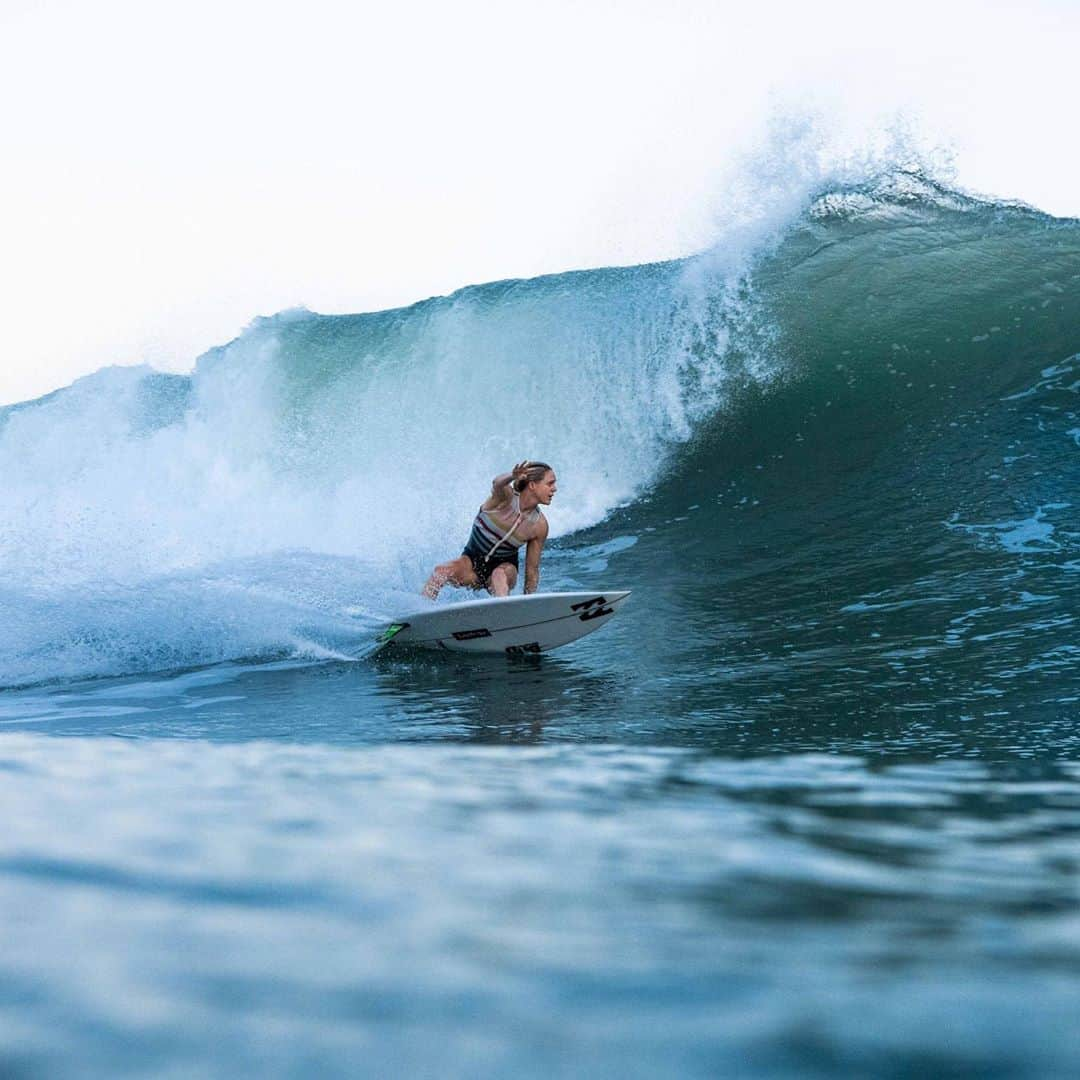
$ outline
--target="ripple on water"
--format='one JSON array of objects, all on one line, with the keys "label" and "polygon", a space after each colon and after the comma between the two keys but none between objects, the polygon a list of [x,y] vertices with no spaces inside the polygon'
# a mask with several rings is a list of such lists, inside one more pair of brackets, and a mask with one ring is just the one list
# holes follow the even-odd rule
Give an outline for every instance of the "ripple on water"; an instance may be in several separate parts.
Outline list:
[{"label": "ripple on water", "polygon": [[923,1067],[1071,1073],[1080,1062],[1069,1024],[1076,993],[1080,772],[1074,764],[888,761],[857,755],[783,754],[736,759],[671,748],[400,746],[344,749],[311,745],[49,738],[19,734],[3,738],[0,855],[0,985],[0,1023],[7,1058],[65,1071],[77,1060],[95,1069],[302,1072],[313,1054],[330,1073],[346,1073],[360,1061],[430,1070],[540,1075],[575,1065],[705,1075],[737,1059],[750,1074],[862,1069],[874,1075]]}]

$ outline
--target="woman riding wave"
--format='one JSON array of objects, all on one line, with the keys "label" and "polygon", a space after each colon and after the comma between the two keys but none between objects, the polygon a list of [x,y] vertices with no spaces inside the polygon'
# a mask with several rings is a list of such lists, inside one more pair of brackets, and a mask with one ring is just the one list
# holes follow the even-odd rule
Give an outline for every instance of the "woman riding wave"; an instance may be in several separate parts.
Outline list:
[{"label": "woman riding wave", "polygon": [[445,583],[475,589],[485,588],[494,596],[508,596],[515,587],[519,570],[519,548],[526,546],[524,593],[536,592],[539,581],[539,565],[543,547],[548,534],[548,522],[539,507],[549,505],[556,491],[556,477],[551,467],[542,462],[524,461],[514,466],[512,472],[494,477],[490,496],[481,506],[474,520],[468,541],[461,556],[436,566],[423,589],[423,594],[434,601]]}]

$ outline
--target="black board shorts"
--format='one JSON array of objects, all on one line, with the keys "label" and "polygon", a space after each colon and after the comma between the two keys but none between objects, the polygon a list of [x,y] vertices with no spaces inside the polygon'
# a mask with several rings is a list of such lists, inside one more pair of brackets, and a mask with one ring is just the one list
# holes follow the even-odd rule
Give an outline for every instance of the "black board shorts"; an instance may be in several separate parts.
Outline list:
[{"label": "black board shorts", "polygon": [[505,564],[512,565],[517,571],[519,568],[519,554],[515,550],[512,555],[496,553],[488,559],[487,553],[467,544],[462,554],[469,558],[475,573],[481,585],[485,588],[489,587],[491,573],[499,566]]}]

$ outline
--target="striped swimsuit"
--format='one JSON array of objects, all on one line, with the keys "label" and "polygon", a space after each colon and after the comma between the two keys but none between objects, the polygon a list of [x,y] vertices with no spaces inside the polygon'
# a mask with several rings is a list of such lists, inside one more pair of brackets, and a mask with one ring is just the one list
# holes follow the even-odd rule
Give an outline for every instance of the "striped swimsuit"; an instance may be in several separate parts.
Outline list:
[{"label": "striped swimsuit", "polygon": [[518,551],[526,541],[515,535],[519,524],[534,522],[539,516],[539,506],[526,513],[520,510],[519,496],[515,491],[510,507],[499,512],[501,520],[496,518],[493,511],[488,511],[481,508],[474,519],[469,538],[463,553],[470,558],[474,571],[482,584],[486,586],[492,572],[499,564],[510,563],[518,568]]}]

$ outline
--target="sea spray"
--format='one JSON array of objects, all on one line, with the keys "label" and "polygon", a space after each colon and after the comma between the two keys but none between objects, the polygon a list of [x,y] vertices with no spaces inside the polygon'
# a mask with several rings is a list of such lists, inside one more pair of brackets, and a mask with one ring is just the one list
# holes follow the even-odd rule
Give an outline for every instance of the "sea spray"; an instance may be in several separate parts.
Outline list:
[{"label": "sea spray", "polygon": [[[298,648],[342,650],[410,602],[434,560],[455,553],[492,475],[524,456],[544,457],[557,468],[561,491],[548,516],[565,548],[621,506],[643,531],[722,488],[751,456],[799,461],[798,434],[816,417],[836,417],[815,480],[867,467],[865,432],[910,429],[967,436],[966,419],[1037,382],[1038,372],[1077,353],[1077,227],[1024,208],[974,199],[903,170],[838,187],[783,193],[775,208],[692,260],[475,286],[399,310],[345,317],[293,311],[255,322],[239,339],[202,357],[191,377],[164,376],[146,369],[106,369],[42,400],[0,412],[0,468],[5,478],[0,527],[4,571],[0,683],[178,667],[238,657],[287,655]],[[1019,515],[983,490],[941,513],[965,521],[1012,520]],[[711,545],[713,533],[701,517],[670,542],[680,552]],[[1033,476],[1029,507],[1069,502]],[[882,522],[889,512],[870,498],[839,513]],[[774,528],[799,532],[798,516],[773,506]],[[1061,449],[1075,454],[1075,425],[1064,410]],[[642,573],[669,552],[638,545]],[[791,497],[807,485],[792,473]]]}]

